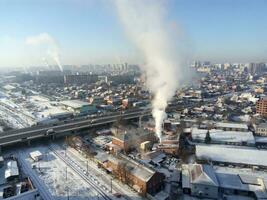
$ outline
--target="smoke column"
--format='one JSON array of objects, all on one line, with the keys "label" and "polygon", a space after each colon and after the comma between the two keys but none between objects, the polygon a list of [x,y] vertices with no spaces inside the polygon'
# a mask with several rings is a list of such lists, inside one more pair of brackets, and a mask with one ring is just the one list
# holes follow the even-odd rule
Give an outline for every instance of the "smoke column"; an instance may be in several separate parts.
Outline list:
[{"label": "smoke column", "polygon": [[34,46],[46,45],[47,49],[47,54],[51,56],[58,66],[61,71],[63,71],[62,65],[61,65],[59,57],[59,50],[58,46],[53,38],[49,34],[45,33],[41,33],[41,34],[35,36],[31,36],[27,38],[26,39],[26,44]]},{"label": "smoke column", "polygon": [[153,95],[152,106],[152,114],[155,121],[155,125],[156,133],[160,141],[162,137],[162,125],[163,121],[166,117],[165,109],[166,109],[168,100],[172,98],[179,85],[182,81],[184,69],[180,56],[181,49],[177,43],[180,39],[175,34],[177,33],[165,17],[166,11],[164,8],[164,1],[145,0],[116,0],[115,3],[120,21],[121,21],[126,32],[130,39],[135,45],[141,54],[145,62],[141,67],[147,78],[147,85]]}]

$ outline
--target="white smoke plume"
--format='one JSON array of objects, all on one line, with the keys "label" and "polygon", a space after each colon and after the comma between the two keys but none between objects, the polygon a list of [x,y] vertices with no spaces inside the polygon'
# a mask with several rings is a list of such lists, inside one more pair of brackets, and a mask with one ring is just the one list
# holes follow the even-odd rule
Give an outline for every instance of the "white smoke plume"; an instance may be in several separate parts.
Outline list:
[{"label": "white smoke plume", "polygon": [[156,133],[160,141],[162,137],[162,124],[166,116],[165,110],[169,100],[171,100],[183,78],[186,65],[183,65],[181,53],[181,46],[179,46],[179,41],[181,40],[178,33],[165,17],[166,12],[165,8],[164,1],[146,0],[116,0],[115,5],[118,11],[118,15],[130,39],[136,46],[141,53],[145,62],[141,67],[147,78],[147,85],[153,95],[152,108],[152,114],[155,120],[155,125]]},{"label": "white smoke plume", "polygon": [[51,56],[58,66],[61,71],[63,71],[63,70],[59,57],[59,48],[57,44],[53,38],[52,36],[51,36],[47,33],[41,33],[41,34],[33,36],[26,38],[26,44],[34,46],[38,46],[45,45],[47,49],[47,54]]}]

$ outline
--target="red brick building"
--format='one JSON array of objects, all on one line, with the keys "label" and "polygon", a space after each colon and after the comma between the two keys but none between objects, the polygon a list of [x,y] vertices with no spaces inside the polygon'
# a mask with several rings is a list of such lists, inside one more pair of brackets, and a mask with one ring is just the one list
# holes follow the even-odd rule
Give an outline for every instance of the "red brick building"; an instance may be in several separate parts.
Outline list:
[{"label": "red brick building", "polygon": [[109,155],[107,159],[103,164],[104,168],[105,168],[113,174],[117,178],[124,183],[128,184],[130,186],[140,194],[144,197],[147,193],[151,194],[154,194],[161,190],[163,186],[163,183],[165,178],[164,174],[160,173],[142,165],[139,163],[127,157],[122,155],[119,157],[117,157]]},{"label": "red brick building", "polygon": [[153,144],[157,139],[154,133],[143,129],[137,128],[130,129],[124,130],[123,128],[120,128],[116,129],[112,129],[113,136],[112,141],[112,145],[114,145],[118,147],[124,151],[124,152],[128,152],[132,149],[137,149],[139,148],[141,143],[147,141],[151,141]]}]

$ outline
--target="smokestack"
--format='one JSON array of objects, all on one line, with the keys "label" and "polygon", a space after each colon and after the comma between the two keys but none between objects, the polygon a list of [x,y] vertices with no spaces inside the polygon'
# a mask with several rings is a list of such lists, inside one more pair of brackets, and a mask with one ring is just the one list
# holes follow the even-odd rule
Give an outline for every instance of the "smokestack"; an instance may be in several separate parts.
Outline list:
[{"label": "smokestack", "polygon": [[52,58],[56,63],[61,71],[63,71],[63,69],[60,61],[59,54],[59,48],[54,39],[49,34],[45,33],[41,33],[41,34],[35,36],[31,36],[27,38],[26,39],[26,44],[34,46],[46,45],[45,46],[47,49],[47,54],[52,57]]},{"label": "smokestack", "polygon": [[179,54],[180,50],[177,45],[178,38],[174,31],[168,25],[169,23],[163,14],[168,13],[164,9],[164,1],[138,0],[116,0],[115,3],[118,13],[118,15],[130,39],[136,46],[144,59],[144,65],[140,65],[147,78],[147,85],[154,97],[152,101],[152,113],[155,123],[156,133],[161,142],[162,134],[162,124],[166,116],[165,110],[167,106],[167,102],[172,98],[184,75],[182,67],[183,68],[187,66],[182,64]]}]

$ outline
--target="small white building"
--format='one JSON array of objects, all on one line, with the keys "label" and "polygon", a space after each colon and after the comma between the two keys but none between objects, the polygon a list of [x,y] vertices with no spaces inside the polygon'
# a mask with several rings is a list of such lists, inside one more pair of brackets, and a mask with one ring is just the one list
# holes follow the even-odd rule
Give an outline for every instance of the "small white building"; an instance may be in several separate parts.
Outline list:
[{"label": "small white building", "polygon": [[5,178],[6,180],[10,180],[14,178],[17,178],[19,175],[19,171],[17,163],[17,161],[13,160],[9,161],[7,163],[7,169],[5,171]]},{"label": "small white building", "polygon": [[34,160],[32,161],[36,161],[34,162],[41,160],[43,158],[43,154],[39,151],[37,150],[30,153],[30,158]]}]

